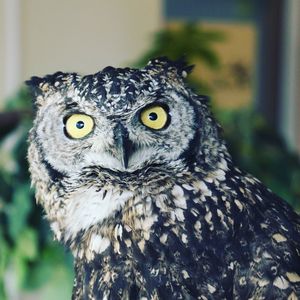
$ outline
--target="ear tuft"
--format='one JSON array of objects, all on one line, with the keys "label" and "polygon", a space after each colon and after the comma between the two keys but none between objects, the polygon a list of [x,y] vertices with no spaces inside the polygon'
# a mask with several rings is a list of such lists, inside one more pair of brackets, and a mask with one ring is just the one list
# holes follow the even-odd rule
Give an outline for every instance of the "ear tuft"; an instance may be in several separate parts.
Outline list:
[{"label": "ear tuft", "polygon": [[44,77],[40,77],[34,76],[30,79],[24,82],[29,88],[32,94],[33,98],[33,104],[35,108],[39,107],[44,103],[44,99],[50,94],[55,92],[59,90],[62,91],[67,88],[69,84],[76,84],[78,77],[76,73],[70,73],[56,72],[56,73],[48,75]]},{"label": "ear tuft", "polygon": [[42,94],[43,94],[42,87],[43,83],[45,83],[45,78],[37,77],[38,76],[34,76],[30,79],[26,81],[25,82],[25,83],[29,88],[34,97],[36,97]]},{"label": "ear tuft", "polygon": [[178,74],[185,78],[187,77],[189,73],[191,73],[194,67],[194,65],[189,65],[187,61],[185,56],[182,56],[182,57],[175,61],[174,64],[178,71]]},{"label": "ear tuft", "polygon": [[47,92],[45,88],[46,88],[46,79],[41,77],[34,76],[30,79],[26,81],[25,80],[25,84],[29,87],[30,92],[32,95],[33,100],[32,102],[33,106],[33,110],[36,111],[40,105],[41,106],[43,104],[44,100],[45,93]]},{"label": "ear tuft", "polygon": [[161,56],[163,57],[158,57],[150,60],[147,65],[147,66],[151,68],[152,67],[160,69],[169,70],[176,70],[177,73],[180,77],[185,78],[187,77],[189,73],[193,70],[194,66],[195,65],[189,65],[187,62],[185,57],[183,56],[177,60],[173,61],[166,57],[167,56]]}]

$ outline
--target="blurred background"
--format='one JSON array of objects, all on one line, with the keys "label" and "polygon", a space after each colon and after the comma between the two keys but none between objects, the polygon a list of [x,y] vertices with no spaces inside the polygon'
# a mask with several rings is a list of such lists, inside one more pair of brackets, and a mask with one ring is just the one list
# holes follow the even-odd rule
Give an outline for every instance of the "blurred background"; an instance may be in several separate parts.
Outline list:
[{"label": "blurred background", "polygon": [[209,95],[215,115],[224,128],[224,134],[234,160],[243,168],[256,176],[293,206],[295,210],[300,211],[300,96],[300,0],[143,0],[116,0],[112,1],[98,0],[0,0],[0,299],[24,300],[31,299],[70,299],[72,284],[72,258],[68,252],[52,240],[48,225],[43,218],[41,208],[36,205],[30,184],[26,161],[27,135],[32,118],[30,97],[22,82],[34,75],[42,76],[57,71],[75,71],[83,74],[94,73],[106,66],[143,66],[150,57],[165,55],[175,59],[185,55],[188,62],[195,65],[194,73],[189,77],[189,84],[199,93]]}]

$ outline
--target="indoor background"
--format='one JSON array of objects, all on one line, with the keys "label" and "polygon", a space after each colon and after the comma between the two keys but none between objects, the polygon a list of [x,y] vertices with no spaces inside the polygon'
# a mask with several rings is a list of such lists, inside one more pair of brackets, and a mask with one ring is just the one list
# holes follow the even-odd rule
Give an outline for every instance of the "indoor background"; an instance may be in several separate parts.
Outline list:
[{"label": "indoor background", "polygon": [[58,71],[74,71],[84,74],[94,73],[108,65],[117,66],[143,66],[150,57],[164,55],[174,59],[184,56],[190,64],[195,64],[194,71],[189,80],[190,84],[197,92],[210,95],[213,112],[224,128],[224,134],[234,159],[241,167],[254,174],[299,211],[300,205],[300,96],[300,0],[294,0],[141,0],[87,0],[0,0],[0,299],[24,300],[29,299],[70,299],[72,283],[72,257],[53,241],[48,226],[42,217],[42,210],[36,206],[30,185],[26,159],[26,137],[32,119],[30,97],[22,82],[34,75],[41,76]]}]

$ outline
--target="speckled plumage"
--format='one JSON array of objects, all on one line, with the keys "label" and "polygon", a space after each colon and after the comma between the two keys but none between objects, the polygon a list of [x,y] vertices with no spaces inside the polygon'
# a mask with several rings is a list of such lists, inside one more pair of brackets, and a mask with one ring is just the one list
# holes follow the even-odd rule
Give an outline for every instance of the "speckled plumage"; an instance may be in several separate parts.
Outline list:
[{"label": "speckled plumage", "polygon": [[[35,94],[36,117],[30,134],[29,163],[37,199],[43,206],[56,238],[70,248],[75,258],[75,279],[72,299],[296,299],[300,296],[300,218],[289,206],[256,179],[235,167],[220,134],[219,127],[211,115],[205,97],[197,95],[184,85],[184,78],[189,70],[183,63],[161,58],[152,61],[143,69],[118,69],[109,67],[95,74],[82,77],[77,74],[58,73],[41,78],[33,77],[29,83]],[[142,125],[138,116],[142,108],[151,103],[159,103],[168,106],[170,117],[170,125],[162,130],[154,131]],[[95,127],[92,133],[84,139],[72,140],[64,132],[64,118],[76,111],[94,117]],[[117,127],[121,125],[132,145],[127,167],[121,163],[116,141]]]}]

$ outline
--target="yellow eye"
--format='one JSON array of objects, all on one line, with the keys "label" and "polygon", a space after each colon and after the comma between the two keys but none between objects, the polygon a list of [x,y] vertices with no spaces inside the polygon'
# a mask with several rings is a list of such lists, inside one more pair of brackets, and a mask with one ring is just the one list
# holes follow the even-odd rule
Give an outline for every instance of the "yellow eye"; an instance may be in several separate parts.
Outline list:
[{"label": "yellow eye", "polygon": [[79,139],[84,137],[91,133],[94,127],[94,123],[93,119],[89,116],[84,114],[72,114],[67,120],[65,125],[65,129],[68,136],[74,139]]},{"label": "yellow eye", "polygon": [[163,128],[167,125],[168,121],[168,114],[165,108],[161,106],[152,106],[147,108],[142,111],[140,117],[142,124],[152,129],[158,130]]}]

